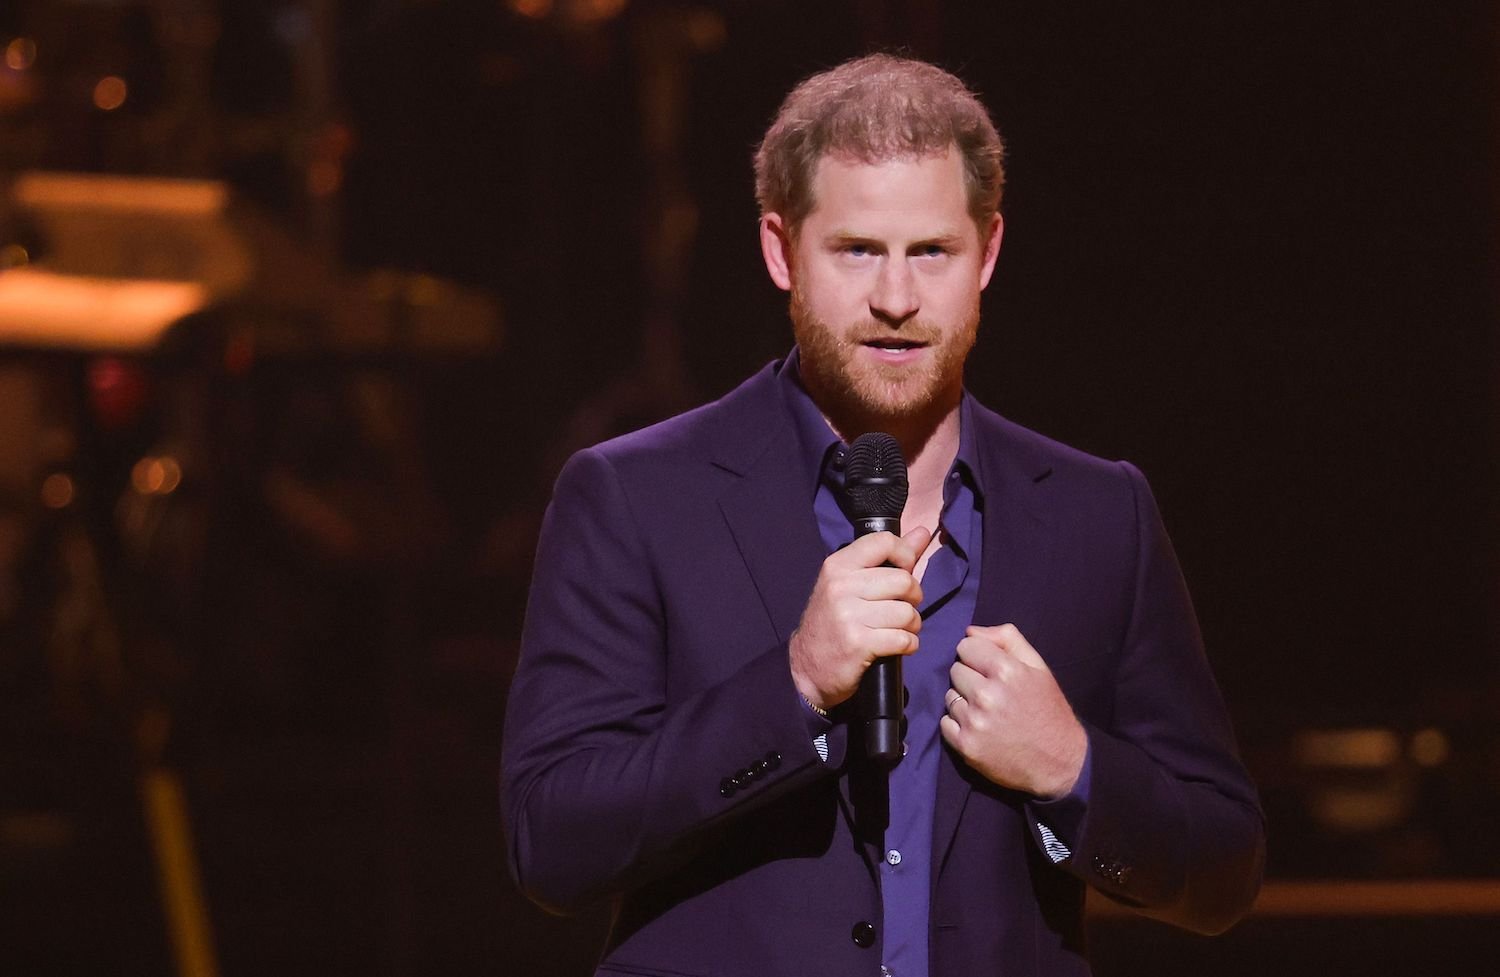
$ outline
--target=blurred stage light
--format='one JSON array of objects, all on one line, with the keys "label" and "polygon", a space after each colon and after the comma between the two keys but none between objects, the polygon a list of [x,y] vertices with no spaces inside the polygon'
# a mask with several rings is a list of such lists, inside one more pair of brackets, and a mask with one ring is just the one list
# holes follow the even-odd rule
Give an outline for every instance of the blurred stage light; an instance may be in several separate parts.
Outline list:
[{"label": "blurred stage light", "polygon": [[71,276],[41,271],[34,267],[16,267],[0,275],[0,344],[104,350],[146,349],[155,344],[171,324],[209,304],[210,292],[198,282],[139,281]]},{"label": "blurred stage light", "polygon": [[568,27],[592,27],[613,19],[623,12],[628,0],[506,0],[507,5],[516,15],[535,20],[544,19],[556,13],[558,20]]},{"label": "blurred stage light", "polygon": [[149,456],[139,460],[132,469],[131,479],[132,485],[136,492],[143,495],[168,495],[180,485],[182,474],[180,464],[171,456]]},{"label": "blurred stage light", "polygon": [[1415,733],[1412,737],[1409,746],[1409,754],[1414,762],[1423,767],[1434,767],[1442,765],[1449,758],[1450,748],[1448,739],[1442,731],[1434,728],[1428,728]]},{"label": "blurred stage light", "polygon": [[308,166],[306,183],[309,194],[317,199],[331,196],[337,192],[341,186],[343,177],[343,170],[337,163],[326,160],[316,160]]},{"label": "blurred stage light", "polygon": [[1375,729],[1320,730],[1305,731],[1296,738],[1296,755],[1302,765],[1313,768],[1384,768],[1394,763],[1400,757],[1401,749],[1399,738],[1392,730]]},{"label": "blurred stage light", "polygon": [[75,494],[74,481],[67,473],[55,472],[45,478],[41,487],[41,500],[46,507],[52,509],[63,509],[72,503]]},{"label": "blurred stage light", "polygon": [[123,106],[128,96],[128,87],[125,81],[120,77],[111,75],[103,78],[97,83],[93,91],[93,102],[96,107],[104,111],[113,111]]},{"label": "blurred stage light", "polygon": [[5,50],[5,63],[8,68],[17,71],[26,71],[34,64],[37,53],[37,46],[31,38],[19,37],[9,42]]},{"label": "blurred stage light", "polygon": [[508,5],[513,12],[521,16],[531,19],[541,19],[545,17],[551,12],[553,5],[552,0],[507,0]]},{"label": "blurred stage light", "polygon": [[622,12],[626,4],[626,0],[571,0],[566,7],[569,19],[583,25],[598,24],[613,18]]}]

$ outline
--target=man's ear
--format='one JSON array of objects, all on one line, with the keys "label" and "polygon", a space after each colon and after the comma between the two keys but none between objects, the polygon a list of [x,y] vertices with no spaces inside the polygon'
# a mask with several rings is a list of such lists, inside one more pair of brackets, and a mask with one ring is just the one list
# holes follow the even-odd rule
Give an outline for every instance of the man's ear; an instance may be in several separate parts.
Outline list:
[{"label": "man's ear", "polygon": [[792,261],[792,234],[778,213],[767,213],[761,219],[759,229],[762,254],[769,274],[774,283],[783,290],[790,290],[792,281],[791,277]]},{"label": "man's ear", "polygon": [[987,287],[993,272],[1000,249],[1003,236],[1004,226],[1003,218],[998,212],[993,215],[990,225],[989,231],[982,242],[984,250],[981,270],[980,289]]}]

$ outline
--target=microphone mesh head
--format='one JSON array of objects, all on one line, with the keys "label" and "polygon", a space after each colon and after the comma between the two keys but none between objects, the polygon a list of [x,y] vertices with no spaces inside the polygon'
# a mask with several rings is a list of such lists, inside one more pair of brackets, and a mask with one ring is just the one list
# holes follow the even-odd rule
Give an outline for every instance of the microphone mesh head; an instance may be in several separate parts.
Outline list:
[{"label": "microphone mesh head", "polygon": [[845,486],[854,514],[860,518],[899,518],[904,508],[908,493],[907,467],[896,440],[887,433],[871,432],[857,437],[851,445],[845,459]]}]

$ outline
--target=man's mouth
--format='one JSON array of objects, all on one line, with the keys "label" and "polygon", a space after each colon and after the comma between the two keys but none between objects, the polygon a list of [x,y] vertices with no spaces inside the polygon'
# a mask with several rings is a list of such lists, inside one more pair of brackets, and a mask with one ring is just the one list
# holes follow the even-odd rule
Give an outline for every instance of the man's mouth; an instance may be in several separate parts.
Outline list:
[{"label": "man's mouth", "polygon": [[914,339],[894,338],[879,338],[864,340],[862,344],[872,348],[897,352],[912,349],[923,348],[928,344]]}]

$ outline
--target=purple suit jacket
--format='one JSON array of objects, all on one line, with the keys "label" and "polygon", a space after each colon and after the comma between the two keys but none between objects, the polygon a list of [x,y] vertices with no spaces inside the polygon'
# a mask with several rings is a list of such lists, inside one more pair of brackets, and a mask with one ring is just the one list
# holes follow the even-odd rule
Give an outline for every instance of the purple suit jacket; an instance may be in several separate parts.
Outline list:
[{"label": "purple suit jacket", "polygon": [[[531,899],[560,912],[596,899],[613,899],[616,916],[598,974],[872,977],[881,963],[878,850],[860,841],[852,826],[844,727],[835,726],[829,763],[818,757],[788,668],[787,645],[825,556],[792,426],[771,365],[716,403],[574,455],[560,476],[543,529],[505,731],[502,790],[512,872]],[[1133,466],[1096,460],[980,409],[975,411],[985,523],[978,624],[1015,623],[1047,661],[1090,736],[1092,776],[1087,813],[1069,859],[1055,866],[1040,849],[1033,801],[985,781],[946,750],[935,807],[931,950],[934,977],[1033,977],[1088,974],[1081,938],[1085,883],[1143,912],[1201,932],[1220,932],[1247,911],[1260,884],[1264,823],[1206,661],[1188,595],[1148,487]]]}]

